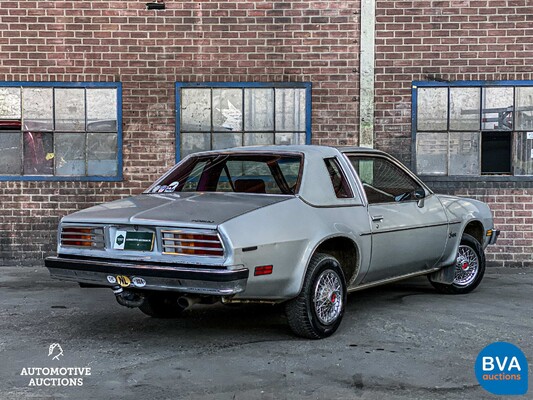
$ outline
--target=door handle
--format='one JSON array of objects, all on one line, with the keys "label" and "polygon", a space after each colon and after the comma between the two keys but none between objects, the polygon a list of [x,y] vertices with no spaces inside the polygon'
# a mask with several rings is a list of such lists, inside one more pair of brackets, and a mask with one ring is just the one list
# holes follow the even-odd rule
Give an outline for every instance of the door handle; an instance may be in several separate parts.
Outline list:
[{"label": "door handle", "polygon": [[378,222],[383,220],[385,218],[381,215],[375,215],[377,216],[372,216],[372,221],[374,222]]}]

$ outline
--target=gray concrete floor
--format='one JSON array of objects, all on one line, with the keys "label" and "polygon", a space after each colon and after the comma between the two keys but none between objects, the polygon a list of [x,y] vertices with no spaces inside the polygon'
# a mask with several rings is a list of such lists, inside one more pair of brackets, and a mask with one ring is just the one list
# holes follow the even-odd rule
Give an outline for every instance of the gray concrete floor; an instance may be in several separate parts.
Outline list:
[{"label": "gray concrete floor", "polygon": [[[292,336],[279,307],[265,306],[195,306],[178,320],[156,320],[117,304],[109,289],[81,289],[76,284],[52,281],[44,267],[0,267],[0,400],[38,398],[47,399],[244,399],[496,399],[479,386],[474,375],[474,363],[479,350],[495,341],[508,341],[520,347],[532,365],[533,357],[533,269],[489,269],[480,287],[468,296],[437,295],[424,278],[352,294],[340,330],[332,337],[319,341],[302,340]],[[91,375],[84,378],[82,387],[28,387],[31,376],[21,376],[22,369],[30,367],[91,367]],[[65,355],[56,361],[47,355],[51,343],[60,343]],[[533,398],[532,388],[524,398]]]}]

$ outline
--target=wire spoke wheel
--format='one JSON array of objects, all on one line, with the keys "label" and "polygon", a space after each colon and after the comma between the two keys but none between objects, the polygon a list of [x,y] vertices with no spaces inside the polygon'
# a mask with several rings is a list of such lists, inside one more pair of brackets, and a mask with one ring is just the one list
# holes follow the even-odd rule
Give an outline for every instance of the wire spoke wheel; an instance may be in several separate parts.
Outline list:
[{"label": "wire spoke wheel", "polygon": [[340,278],[333,270],[325,270],[320,275],[316,281],[313,300],[314,308],[317,317],[322,324],[328,325],[334,322],[339,316],[341,314],[343,298],[343,290]]},{"label": "wire spoke wheel", "polygon": [[345,278],[339,262],[336,258],[329,254],[315,253],[310,260],[301,291],[298,296],[286,303],[286,313],[289,325],[294,333],[299,336],[311,339],[320,339],[332,335],[340,326],[344,313],[347,300],[347,292]]},{"label": "wire spoke wheel", "polygon": [[465,294],[470,292],[478,286],[483,278],[485,270],[486,264],[484,251],[480,241],[465,232],[461,239],[455,259],[455,263],[447,267],[453,270],[453,280],[442,281],[438,274],[434,280],[431,274],[427,276],[431,284],[441,293],[454,294]]},{"label": "wire spoke wheel", "polygon": [[466,245],[460,245],[458,250],[456,266],[455,267],[455,273],[454,284],[458,286],[468,286],[475,280],[478,273],[479,267],[479,258],[475,251],[470,246]]}]

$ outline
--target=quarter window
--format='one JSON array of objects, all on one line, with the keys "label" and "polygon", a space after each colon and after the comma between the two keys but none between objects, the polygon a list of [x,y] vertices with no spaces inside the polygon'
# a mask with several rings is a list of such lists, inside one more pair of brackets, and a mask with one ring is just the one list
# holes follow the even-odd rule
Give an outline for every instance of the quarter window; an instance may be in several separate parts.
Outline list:
[{"label": "quarter window", "polygon": [[348,183],[344,175],[342,170],[339,165],[337,160],[334,158],[329,158],[324,160],[328,173],[330,177],[334,192],[337,198],[349,198],[353,197]]},{"label": "quarter window", "polygon": [[423,189],[422,187],[404,171],[390,161],[383,158],[379,158],[359,156],[349,156],[349,159],[358,175],[361,181],[367,197],[369,204],[396,202],[411,200],[416,200],[415,191]]},{"label": "quarter window", "polygon": [[413,136],[415,143],[416,173],[426,175],[463,176],[490,175],[533,175],[533,81],[473,82],[460,81],[447,83],[437,82],[413,82]]},{"label": "quarter window", "polygon": [[120,178],[121,141],[120,118],[120,84],[40,84],[11,83],[7,86],[0,84],[0,153],[0,175],[3,179],[18,180],[38,179],[65,180],[73,179],[92,180],[108,180]]},{"label": "quarter window", "polygon": [[188,83],[176,83],[177,112],[177,146],[176,157],[179,159],[189,154],[201,151],[243,146],[295,144],[310,144],[311,119],[310,100],[311,83],[279,83],[265,84],[243,83],[208,83],[204,84]]}]

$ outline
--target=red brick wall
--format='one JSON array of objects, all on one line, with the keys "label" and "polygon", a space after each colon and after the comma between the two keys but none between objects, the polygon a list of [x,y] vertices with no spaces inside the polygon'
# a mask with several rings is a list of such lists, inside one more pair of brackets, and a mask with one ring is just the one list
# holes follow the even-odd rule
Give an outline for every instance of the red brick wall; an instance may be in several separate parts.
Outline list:
[{"label": "red brick wall", "polygon": [[[415,80],[533,80],[533,2],[529,0],[498,0],[396,1],[381,1],[377,0],[376,64],[376,147],[394,154],[408,165],[411,161],[411,82]],[[496,225],[503,231],[497,245],[488,249],[487,259],[493,263],[506,266],[516,266],[533,265],[533,178],[531,182],[488,183],[484,182],[428,182],[436,191],[477,198],[487,202],[493,211]]]},{"label": "red brick wall", "polygon": [[0,81],[119,81],[123,83],[124,181],[120,183],[0,182],[0,263],[18,262],[25,259],[38,260],[54,250],[56,225],[61,216],[96,203],[141,192],[157,176],[174,163],[175,124],[174,115],[174,81],[209,81],[309,81],[313,83],[313,142],[324,144],[355,144],[357,140],[358,102],[359,0],[324,1],[165,1],[167,9],[163,11],[147,11],[144,1],[48,1],[0,1]]}]

